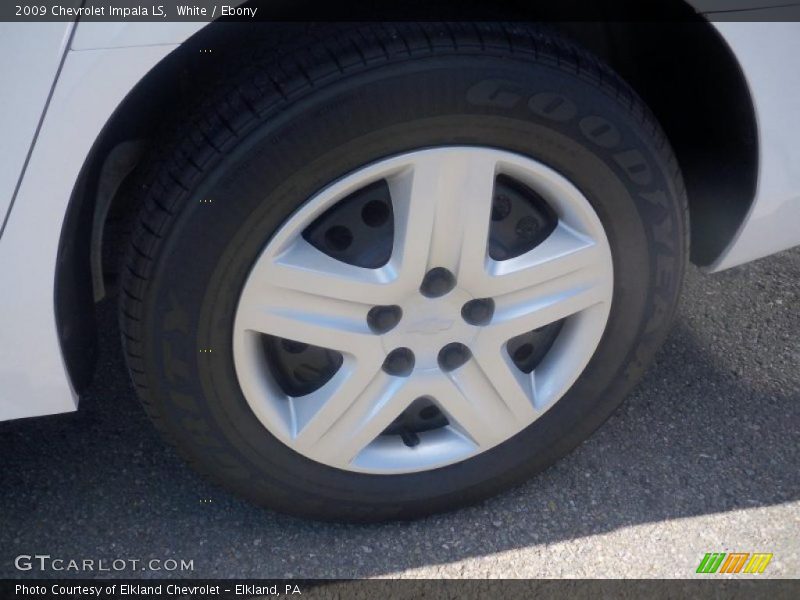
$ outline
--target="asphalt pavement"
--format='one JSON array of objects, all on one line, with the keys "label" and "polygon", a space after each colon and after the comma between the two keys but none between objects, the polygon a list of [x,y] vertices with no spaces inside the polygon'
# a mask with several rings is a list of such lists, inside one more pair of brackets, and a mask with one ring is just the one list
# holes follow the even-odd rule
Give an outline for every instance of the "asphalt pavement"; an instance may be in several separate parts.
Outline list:
[{"label": "asphalt pavement", "polygon": [[691,267],[674,329],[647,375],[620,410],[586,443],[551,469],[509,493],[467,509],[414,522],[359,526],[303,521],[259,509],[204,481],[186,466],[154,430],[138,404],[121,360],[113,305],[99,306],[102,356],[94,382],[77,413],[0,423],[0,577],[81,575],[94,576],[160,577],[170,573],[127,568],[119,572],[89,573],[18,571],[13,564],[18,555],[46,554],[67,560],[192,560],[193,571],[171,573],[184,577],[691,577],[705,552],[769,552],[775,555],[761,577],[800,577],[800,248],[710,277]]}]

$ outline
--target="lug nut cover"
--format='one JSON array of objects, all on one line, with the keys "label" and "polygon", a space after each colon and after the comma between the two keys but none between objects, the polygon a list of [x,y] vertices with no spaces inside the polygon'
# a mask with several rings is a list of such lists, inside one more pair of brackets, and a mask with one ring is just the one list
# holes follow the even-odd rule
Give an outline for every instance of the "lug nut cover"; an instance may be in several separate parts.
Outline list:
[{"label": "lug nut cover", "polygon": [[482,299],[474,299],[464,304],[461,311],[462,316],[467,323],[478,326],[486,325],[490,322],[493,316],[495,305],[494,300],[490,298],[484,298]]},{"label": "lug nut cover", "polygon": [[413,352],[407,348],[397,348],[388,354],[383,364],[383,370],[390,375],[404,377],[410,375],[413,370],[415,362],[415,358]]},{"label": "lug nut cover", "polygon": [[392,305],[390,306],[375,306],[368,312],[367,319],[368,326],[374,333],[381,334],[385,333],[393,329],[399,322],[402,317],[402,309],[398,306]]},{"label": "lug nut cover", "polygon": [[438,362],[441,369],[445,371],[451,371],[460,367],[468,361],[471,357],[471,352],[468,347],[460,343],[456,342],[448,344],[441,349],[438,355]]},{"label": "lug nut cover", "polygon": [[456,281],[455,275],[447,269],[443,267],[436,267],[427,272],[420,287],[420,291],[425,297],[432,298],[440,297],[446,295],[455,287]]}]

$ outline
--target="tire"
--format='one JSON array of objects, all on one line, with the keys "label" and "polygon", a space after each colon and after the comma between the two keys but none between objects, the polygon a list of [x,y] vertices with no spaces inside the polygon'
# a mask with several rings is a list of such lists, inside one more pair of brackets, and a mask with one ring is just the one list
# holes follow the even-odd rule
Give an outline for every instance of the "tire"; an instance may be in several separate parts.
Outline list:
[{"label": "tire", "polygon": [[[651,113],[624,82],[596,58],[555,35],[527,25],[400,25],[309,27],[285,50],[244,50],[227,77],[197,96],[206,98],[177,125],[144,172],[142,207],[126,258],[119,309],[124,347],[132,379],[151,419],[194,467],[226,488],[262,506],[304,517],[353,521],[409,519],[478,501],[531,477],[573,449],[606,420],[642,374],[666,334],[676,306],[687,257],[688,210],[679,170],[665,137]],[[613,292],[603,326],[567,391],[516,434],[465,459],[426,468],[392,471],[392,464],[348,470],[290,448],[246,397],[234,349],[237,311],[251,272],[266,246],[303,214],[303,207],[342,178],[387,159],[436,148],[474,148],[507,153],[573,185],[596,216],[613,265]],[[547,343],[551,353],[563,334],[556,332]]]}]

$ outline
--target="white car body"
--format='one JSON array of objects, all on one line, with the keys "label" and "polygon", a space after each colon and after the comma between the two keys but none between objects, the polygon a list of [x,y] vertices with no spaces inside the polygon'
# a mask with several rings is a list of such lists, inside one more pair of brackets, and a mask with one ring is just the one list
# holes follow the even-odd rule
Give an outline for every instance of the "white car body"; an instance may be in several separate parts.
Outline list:
[{"label": "white car body", "polygon": [[[207,23],[0,23],[0,55],[2,156],[0,171],[0,420],[76,411],[78,400],[61,349],[54,303],[60,239],[70,200],[86,159],[115,110],[139,81],[168,55]],[[710,272],[726,269],[800,244],[800,70],[795,65],[800,52],[800,23],[719,22],[714,24],[739,64],[750,93],[756,117],[758,157],[757,186],[749,211],[727,246],[707,268]]]}]

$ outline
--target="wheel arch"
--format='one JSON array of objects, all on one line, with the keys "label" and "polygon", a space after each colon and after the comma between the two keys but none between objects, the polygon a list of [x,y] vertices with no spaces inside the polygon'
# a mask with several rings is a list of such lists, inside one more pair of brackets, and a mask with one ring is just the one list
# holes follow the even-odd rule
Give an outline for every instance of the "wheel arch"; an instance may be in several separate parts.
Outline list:
[{"label": "wheel arch", "polygon": [[[173,31],[160,30],[162,45],[179,44],[174,50],[144,66],[145,75],[131,80],[129,88],[109,117],[100,127],[75,181],[62,223],[54,276],[54,304],[57,332],[66,369],[74,390],[79,394],[88,386],[93,375],[97,353],[97,330],[94,305],[107,296],[107,254],[103,249],[104,232],[114,218],[114,212],[127,198],[125,184],[148,149],[148,138],[180,108],[180,102],[186,98],[185,66],[194,64],[190,57],[220,36],[220,28],[215,24],[194,23],[194,28],[183,23]],[[122,48],[147,44],[149,32],[136,23],[120,24],[108,39],[120,42]],[[78,52],[91,52],[99,38],[90,34],[83,39],[91,41],[87,47],[79,46]],[[146,37],[137,41],[137,30]],[[97,50],[114,52],[100,45]]]},{"label": "wheel arch", "polygon": [[759,166],[758,128],[754,101],[738,60],[715,26],[696,14],[695,17],[667,23],[611,23],[601,35],[591,35],[591,28],[584,25],[567,28],[573,37],[608,63],[634,88],[654,114],[665,132],[679,163],[688,195],[691,230],[691,262],[706,268],[724,253],[746,219],[756,194]]}]

